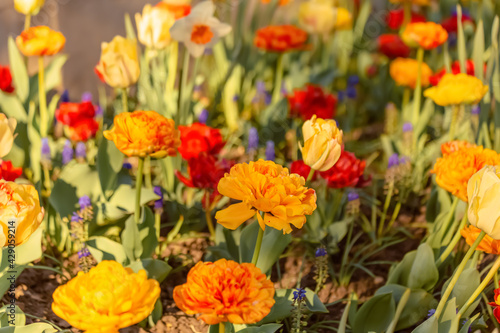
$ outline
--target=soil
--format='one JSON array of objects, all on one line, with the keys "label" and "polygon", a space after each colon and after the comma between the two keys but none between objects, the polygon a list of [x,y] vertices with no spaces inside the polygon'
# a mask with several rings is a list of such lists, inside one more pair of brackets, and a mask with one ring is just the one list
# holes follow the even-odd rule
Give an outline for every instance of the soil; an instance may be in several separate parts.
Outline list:
[{"label": "soil", "polygon": [[[208,245],[207,239],[198,237],[173,242],[162,252],[162,257],[169,257],[169,264],[173,266],[174,270],[161,285],[162,289],[161,298],[163,303],[164,315],[155,327],[147,330],[137,326],[121,329],[121,333],[159,333],[168,332],[191,333],[204,333],[208,331],[208,326],[194,317],[186,315],[176,307],[172,297],[173,287],[185,282],[189,270],[194,264],[202,259]],[[59,285],[65,282],[58,274],[47,270],[30,268],[23,271],[17,281],[16,295],[17,299],[17,305],[26,313],[51,322],[62,328],[70,329],[70,325],[55,315],[51,310],[52,294]],[[319,293],[319,297],[323,303],[327,305],[330,313],[311,317],[310,324],[322,320],[340,320],[346,301],[333,303],[347,298],[351,292],[356,292],[361,302],[371,297],[378,288],[384,285],[390,265],[375,265],[370,267],[376,277],[374,278],[359,270],[353,275],[350,284],[346,287],[340,287],[328,280],[324,287]],[[294,288],[297,284],[297,280],[301,276],[300,286],[315,289],[314,272],[314,262],[307,257],[303,264],[305,248],[298,246],[287,253],[287,257],[281,258],[279,263],[283,279],[275,284],[276,288]],[[423,229],[416,229],[411,232],[416,235],[414,239],[409,239],[386,249],[369,259],[397,262],[401,260],[405,253],[417,248],[423,233]],[[64,261],[65,268],[74,274],[78,271],[76,255]],[[418,222],[424,218],[421,214],[416,220],[411,216],[403,214],[398,220],[398,224],[407,225],[409,221]],[[37,264],[55,267],[55,263],[47,259],[44,263],[35,262]],[[340,254],[329,259],[334,263],[341,262]],[[271,277],[274,282],[278,280],[277,273],[273,272]],[[27,318],[27,323],[38,322],[39,319]],[[5,297],[1,300],[5,303],[9,300]],[[79,332],[76,328],[72,332]]]}]

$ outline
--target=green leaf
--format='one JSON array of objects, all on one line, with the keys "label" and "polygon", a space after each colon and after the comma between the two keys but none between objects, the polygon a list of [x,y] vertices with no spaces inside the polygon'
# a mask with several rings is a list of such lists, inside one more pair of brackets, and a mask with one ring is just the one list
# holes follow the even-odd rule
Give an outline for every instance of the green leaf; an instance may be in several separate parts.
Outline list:
[{"label": "green leaf", "polygon": [[252,326],[239,330],[235,328],[235,332],[240,333],[273,333],[277,331],[282,327],[282,324],[265,324],[267,325],[257,326]]},{"label": "green leaf", "polygon": [[[451,293],[450,298],[456,298],[456,305],[459,309],[466,303],[469,298],[474,292],[479,285],[481,280],[480,278],[480,274],[475,267],[471,267],[465,269],[460,275]],[[468,311],[464,314],[464,318],[471,314],[474,310],[479,302],[478,299],[474,304],[469,307]],[[451,279],[451,278],[444,283],[442,290],[444,291],[447,287]]]},{"label": "green leaf", "polygon": [[24,313],[17,305],[12,304],[8,304],[0,308],[0,327],[9,326],[9,321],[11,326],[24,326],[26,323],[26,317]]},{"label": "green leaf", "polygon": [[143,207],[141,217],[139,224],[136,224],[134,215],[132,215],[125,221],[125,228],[122,234],[122,243],[128,256],[131,261],[141,258],[148,258],[152,256],[158,244],[154,227],[154,215],[149,207]]},{"label": "green leaf", "polygon": [[384,332],[390,324],[395,313],[395,303],[392,294],[385,294],[381,295],[376,295],[362,305],[355,317],[352,329],[352,333],[382,332]]},{"label": "green leaf", "polygon": [[467,55],[465,38],[462,21],[462,7],[459,5],[457,5],[457,36],[458,40],[457,44],[458,52],[458,56],[460,64],[461,71],[462,73],[466,73],[466,65]]},{"label": "green leaf", "polygon": [[475,76],[482,81],[484,76],[484,62],[483,58],[485,47],[484,32],[483,21],[484,20],[480,19],[476,28],[476,30],[472,52],[472,59],[474,63],[475,67]]},{"label": "green leaf", "polygon": [[[256,266],[260,268],[265,273],[269,271],[291,241],[291,235],[284,235],[282,231],[269,227],[268,226],[265,230],[264,236],[258,261]],[[241,234],[239,255],[242,262],[251,262],[255,247],[257,237],[260,227],[258,223],[254,222],[244,228]]]},{"label": "green leaf", "polygon": [[[131,184],[120,184],[109,201],[109,203],[124,210],[126,212],[130,214],[134,212],[135,207],[135,203],[136,189],[132,188]],[[140,202],[142,207],[143,206],[152,201],[160,199],[158,198],[160,197],[156,195],[153,190],[145,187],[141,188],[141,197]]]},{"label": "green leaf", "polygon": [[424,243],[418,247],[415,259],[412,265],[410,273],[408,279],[408,287],[414,289],[420,289],[429,290],[433,288],[439,279],[439,274],[438,270],[436,266],[433,252],[431,248],[428,244]]},{"label": "green leaf", "polygon": [[[16,265],[22,265],[27,264],[42,257],[42,240],[43,228],[39,227],[29,238],[25,243],[20,245],[15,248],[16,254]],[[6,256],[5,247],[3,250],[2,258]]]},{"label": "green leaf", "polygon": [[468,333],[469,331],[470,326],[474,323],[475,320],[479,317],[480,313],[475,314],[472,318],[468,319],[464,325],[462,327],[459,332],[460,333]]},{"label": "green leaf", "polygon": [[0,90],[0,108],[8,117],[12,117],[21,122],[28,122],[28,116],[26,111],[24,107],[18,97],[12,94],[7,94]]},{"label": "green leaf", "polygon": [[126,37],[129,39],[136,40],[136,36],[131,19],[129,13],[125,14],[125,19]]},{"label": "green leaf", "polygon": [[115,144],[106,139],[102,139],[98,147],[97,160],[96,164],[103,195],[108,199],[113,193],[117,186],[118,174],[122,168],[123,164],[124,156],[116,147]]},{"label": "green leaf", "polygon": [[125,265],[129,262],[124,248],[121,244],[111,240],[105,237],[99,236],[95,236],[90,238],[86,243],[92,256],[95,258],[98,263],[104,260],[113,260],[118,262],[123,265]]},{"label": "green leaf", "polygon": [[439,328],[438,319],[434,316],[432,316],[421,324],[411,332],[414,333],[437,333],[439,332]]},{"label": "green leaf", "polygon": [[255,325],[262,325],[268,323],[274,323],[279,321],[290,316],[292,312],[293,308],[291,299],[293,299],[293,289],[276,289],[274,300],[275,298],[275,303],[271,309],[270,313],[263,319]]},{"label": "green leaf", "polygon": [[156,280],[160,283],[166,278],[172,269],[172,267],[162,260],[147,258],[149,259],[143,259],[139,261],[132,262],[128,267],[132,268],[133,271],[137,273],[139,270],[144,269],[148,273],[148,277]]},{"label": "green leaf", "polygon": [[11,35],[9,36],[8,43],[8,50],[10,66],[12,73],[15,91],[21,102],[24,103],[29,93],[29,78],[27,70],[25,63],[24,58],[19,51],[15,42]]},{"label": "green leaf", "polygon": [[47,323],[36,323],[25,326],[11,327],[6,327],[0,328],[0,333],[50,333],[57,332],[57,330],[51,325]]}]

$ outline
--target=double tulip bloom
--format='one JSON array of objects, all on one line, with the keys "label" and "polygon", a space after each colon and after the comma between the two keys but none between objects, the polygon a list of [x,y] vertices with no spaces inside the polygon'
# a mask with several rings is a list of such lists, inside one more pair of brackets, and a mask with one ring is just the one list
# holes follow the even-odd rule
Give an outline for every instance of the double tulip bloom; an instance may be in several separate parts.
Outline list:
[{"label": "double tulip bloom", "polygon": [[282,25],[278,26],[268,26],[257,30],[254,40],[254,45],[258,48],[267,51],[281,53],[291,51],[304,49],[308,38],[307,33],[303,30],[292,25]]},{"label": "double tulip bloom", "polygon": [[330,119],[327,120],[318,118],[314,115],[312,118],[304,123],[302,129],[304,140],[304,147],[300,143],[299,146],[304,162],[313,169],[319,171],[326,171],[332,167],[337,162],[340,157],[342,149],[343,134],[341,130],[339,130],[335,121]]},{"label": "double tulip bloom", "polygon": [[119,329],[127,327],[140,322],[149,316],[153,309],[156,302],[160,295],[159,283],[153,279],[149,279],[144,269],[135,274],[131,268],[125,268],[116,261],[101,261],[98,265],[90,269],[88,273],[80,271],[77,276],[64,285],[58,287],[53,294],[52,309],[56,315],[65,320],[71,325],[79,329],[89,332],[119,333]]},{"label": "double tulip bloom", "polygon": [[431,50],[445,43],[448,38],[448,34],[446,30],[440,25],[433,22],[418,22],[414,23],[411,23],[407,25],[402,35],[402,39],[408,46],[416,48],[419,47],[425,50]]},{"label": "double tulip bloom", "polygon": [[[398,86],[409,87],[407,88],[415,89],[416,87],[418,77],[418,61],[410,58],[398,58],[391,62],[390,67],[390,74],[391,76]],[[422,62],[421,73],[421,83],[423,87],[429,86],[430,82],[430,78],[433,73],[429,66]]]},{"label": "double tulip bloom", "polygon": [[441,106],[447,106],[465,104],[473,105],[479,103],[488,91],[489,87],[483,84],[482,81],[474,76],[468,75],[464,73],[457,74],[446,74],[442,77],[437,86],[425,90],[424,96],[432,99],[437,104]]},{"label": "double tulip bloom", "polygon": [[250,324],[257,323],[270,313],[271,309],[275,302],[274,298],[275,290],[272,282],[254,265],[250,263],[239,263],[229,260],[221,259],[215,262],[199,262],[189,271],[186,283],[175,287],[173,294],[174,301],[179,308],[187,314],[199,314],[198,318],[210,325],[228,322],[235,324]]},{"label": "double tulip bloom", "polygon": [[[305,179],[297,174],[290,174],[287,169],[271,161],[260,160],[255,162],[237,164],[231,168],[230,172],[221,179],[218,185],[218,193],[243,202],[234,204],[223,210],[217,212],[216,216],[217,222],[229,229],[234,230],[247,220],[256,215],[262,230],[267,225],[288,234],[292,232],[291,224],[300,229],[306,222],[306,215],[311,215],[316,208],[316,194],[314,190],[305,187]],[[259,211],[264,213],[264,217],[260,215]]]},{"label": "double tulip bloom", "polygon": [[290,114],[293,116],[298,116],[304,120],[309,120],[315,115],[320,118],[329,119],[333,118],[335,116],[337,103],[337,98],[331,94],[325,93],[321,87],[309,84],[303,89],[294,91],[293,95],[288,95],[288,100],[290,107]]},{"label": "double tulip bloom", "polygon": [[94,68],[100,79],[112,87],[117,88],[126,88],[134,84],[138,81],[140,73],[140,68],[136,42],[132,40],[117,35],[110,43],[103,42],[101,46],[101,55],[99,64]]},{"label": "double tulip bloom", "polygon": [[349,29],[352,25],[352,16],[347,9],[339,7],[334,7],[331,3],[323,1],[308,1],[300,4],[298,15],[300,25],[304,27],[308,32],[318,34],[326,35],[333,31]]},{"label": "double tulip bloom", "polygon": [[15,241],[16,245],[20,245],[26,242],[29,238],[38,228],[43,221],[44,211],[40,204],[38,193],[34,186],[18,184],[11,182],[0,180],[0,222],[1,228],[0,237],[0,245],[4,246],[8,245],[8,228],[13,226],[8,222],[15,221]]},{"label": "double tulip bloom", "polygon": [[55,114],[57,120],[66,126],[67,134],[72,141],[86,141],[95,136],[99,128],[99,123],[94,119],[95,113],[95,106],[89,101],[85,101],[81,103],[69,103],[71,102],[61,103]]},{"label": "double tulip bloom", "polygon": [[135,156],[143,158],[149,156],[156,158],[162,158],[168,156],[175,156],[180,145],[180,133],[175,127],[175,122],[162,116],[154,111],[135,111],[130,113],[126,112],[115,116],[113,128],[104,132],[105,138],[114,142],[116,146],[121,152],[130,157]]},{"label": "double tulip bloom", "polygon": [[28,56],[51,56],[60,52],[65,44],[66,40],[62,33],[53,30],[46,26],[36,26],[22,32],[16,39],[16,44],[23,55]]}]

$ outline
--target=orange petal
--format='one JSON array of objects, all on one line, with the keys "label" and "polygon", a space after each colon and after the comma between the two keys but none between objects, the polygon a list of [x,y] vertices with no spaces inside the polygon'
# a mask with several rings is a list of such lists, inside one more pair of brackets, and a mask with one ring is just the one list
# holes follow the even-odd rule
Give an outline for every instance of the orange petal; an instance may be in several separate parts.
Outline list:
[{"label": "orange petal", "polygon": [[235,204],[231,205],[227,208],[216,213],[215,217],[218,223],[229,229],[234,230],[247,220],[254,216],[255,211],[249,204],[242,202]]}]

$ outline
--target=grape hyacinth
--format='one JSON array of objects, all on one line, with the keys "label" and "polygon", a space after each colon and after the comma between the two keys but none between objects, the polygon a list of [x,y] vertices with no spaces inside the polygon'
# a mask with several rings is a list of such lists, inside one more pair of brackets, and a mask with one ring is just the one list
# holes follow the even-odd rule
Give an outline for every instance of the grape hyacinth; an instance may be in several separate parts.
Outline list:
[{"label": "grape hyacinth", "polygon": [[71,142],[68,140],[67,139],[63,148],[62,155],[62,164],[65,165],[67,164],[73,159],[74,153]]}]

